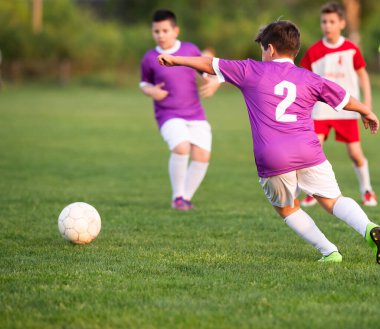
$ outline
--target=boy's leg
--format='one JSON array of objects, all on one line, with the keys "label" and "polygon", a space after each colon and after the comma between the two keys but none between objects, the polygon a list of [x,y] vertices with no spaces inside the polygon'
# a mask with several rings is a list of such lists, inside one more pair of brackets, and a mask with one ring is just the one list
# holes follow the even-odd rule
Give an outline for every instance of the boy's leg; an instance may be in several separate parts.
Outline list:
[{"label": "boy's leg", "polygon": [[169,175],[172,188],[173,196],[173,200],[179,197],[183,197],[184,193],[185,181],[187,174],[188,161],[189,159],[190,146],[189,142],[183,142],[175,147],[172,152],[169,161]]},{"label": "boy's leg", "polygon": [[377,206],[377,200],[375,194],[372,189],[370,181],[370,176],[369,171],[368,162],[363,153],[362,148],[360,142],[347,143],[347,150],[350,157],[353,162],[355,172],[359,183],[359,187],[363,202],[364,205],[369,206]]},{"label": "boy's leg", "polygon": [[188,121],[187,124],[189,132],[191,147],[191,162],[188,168],[184,189],[184,198],[189,208],[192,208],[192,203],[190,201],[202,182],[206,174],[208,168],[210,156],[212,140],[211,127],[207,121],[203,120],[195,120],[193,121]]},{"label": "boy's leg", "polygon": [[163,138],[168,145],[171,152],[168,168],[170,181],[172,189],[172,207],[179,210],[189,210],[183,199],[185,181],[187,170],[190,151],[190,134],[185,120],[177,118],[173,118],[165,122],[161,128],[161,133]]},{"label": "boy's leg", "polygon": [[[316,225],[312,218],[304,211],[298,206],[291,208],[289,206],[280,208],[275,206],[274,207],[276,210],[283,218],[286,224],[294,231],[303,239],[310,244],[320,252],[325,257],[330,255],[335,252],[339,252],[337,248],[334,244],[329,241]],[[341,258],[337,261],[341,261]]]},{"label": "boy's leg", "polygon": [[[322,147],[324,142],[327,138],[329,133],[329,126],[326,124],[321,123],[317,124],[319,123],[315,121],[315,127],[318,131],[322,132],[320,133],[316,133]],[[310,207],[315,205],[318,203],[316,199],[311,195],[307,195],[302,199],[301,204],[301,206],[306,207]]]},{"label": "boy's leg", "polygon": [[328,212],[343,220],[357,231],[364,237],[366,226],[369,222],[368,218],[358,204],[352,199],[341,196],[340,190],[330,163],[326,160],[325,162],[319,165],[297,171],[298,175],[299,184],[302,189],[309,192],[316,198],[321,206]]},{"label": "boy's leg", "polygon": [[350,198],[342,196],[336,199],[332,199],[317,197],[318,201],[326,210],[334,215],[356,230],[360,234],[364,237],[375,253],[376,257],[376,261],[380,264],[380,227],[376,224],[372,223],[368,218],[357,202]]},{"label": "boy's leg", "polygon": [[[296,171],[284,174],[267,178],[260,178],[260,183],[269,201],[270,201],[274,208],[284,220],[286,224],[302,238],[321,252],[324,257],[320,260],[325,261],[341,262],[341,257],[336,246],[329,241],[316,225],[311,217],[299,207],[299,202],[297,198],[298,192],[298,183],[297,174]],[[332,253],[336,252],[338,257],[333,259],[328,257]]]},{"label": "boy's leg", "polygon": [[203,180],[206,174],[209,164],[210,152],[199,147],[195,145],[191,145],[191,156],[192,160],[188,168],[184,186],[184,192],[183,196],[185,200],[190,201]]},{"label": "boy's leg", "polygon": [[[323,208],[343,221],[352,227],[367,240],[366,233],[371,225],[372,224],[362,209],[353,199],[342,196],[330,163],[327,160],[323,163],[313,167],[302,169],[297,171],[299,184],[300,188],[309,193],[309,194],[313,194]],[[380,246],[375,250],[378,255]]]},{"label": "boy's leg", "polygon": [[316,198],[323,208],[327,210],[327,211],[343,221],[357,231],[361,235],[365,238],[366,227],[370,222],[367,216],[358,204],[352,199],[347,197],[341,196],[337,198],[327,198],[316,196]]},{"label": "boy's leg", "polygon": [[333,124],[336,134],[336,140],[341,142],[346,143],[348,154],[354,165],[354,169],[358,179],[361,196],[364,205],[369,206],[373,206],[377,205],[376,197],[372,190],[370,182],[370,177],[368,168],[368,164],[363,152],[360,141],[360,137],[359,120],[356,119],[350,120],[335,120]]}]

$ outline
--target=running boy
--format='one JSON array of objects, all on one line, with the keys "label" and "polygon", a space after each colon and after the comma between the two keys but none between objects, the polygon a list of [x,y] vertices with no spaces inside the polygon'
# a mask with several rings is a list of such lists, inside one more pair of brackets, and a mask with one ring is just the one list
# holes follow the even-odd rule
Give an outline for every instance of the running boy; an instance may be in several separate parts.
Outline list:
[{"label": "running boy", "polygon": [[212,74],[216,74],[221,82],[227,81],[240,89],[247,105],[253,138],[255,159],[261,184],[268,199],[287,225],[323,254],[320,262],[342,262],[342,257],[335,245],[329,241],[316,225],[310,216],[300,208],[297,197],[302,190],[315,197],[322,207],[352,227],[365,238],[375,252],[377,261],[380,265],[380,227],[370,221],[358,204],[352,199],[342,196],[330,164],[327,160],[313,128],[311,113],[314,104],[318,101],[326,102],[337,111],[344,109],[361,113],[365,127],[375,134],[378,130],[379,121],[369,108],[352,97],[340,86],[309,71],[297,67],[292,63],[300,48],[300,34],[298,29],[293,23],[286,21],[277,21],[270,24],[259,32],[255,41],[261,45],[263,63],[252,60],[224,60],[216,58],[212,59],[205,57],[177,57],[169,55],[161,55],[157,58],[161,64],[168,66],[183,65]]},{"label": "running boy", "polygon": [[[365,103],[371,110],[372,106],[370,81],[365,67],[365,62],[358,47],[350,41],[340,35],[345,26],[345,15],[343,7],[336,3],[328,3],[321,8],[321,27],[324,37],[309,48],[301,61],[300,65],[340,85],[356,98],[360,96],[359,83],[362,88]],[[335,130],[335,139],[346,144],[348,154],[352,161],[359,184],[363,205],[368,206],[377,206],[376,196],[371,186],[368,163],[361,146],[359,132],[358,113],[346,111],[333,112],[328,104],[318,102],[314,108],[312,115],[314,122],[314,128],[322,145],[327,139],[331,128]],[[311,196],[307,196],[301,202],[301,206],[313,206],[317,201]]]},{"label": "running boy", "polygon": [[[206,119],[205,113],[199,98],[195,71],[185,67],[179,67],[172,70],[167,70],[159,65],[156,58],[159,54],[171,54],[185,56],[200,56],[201,52],[194,44],[177,40],[179,30],[174,13],[168,10],[159,10],[154,13],[152,25],[152,36],[157,45],[155,49],[149,50],[144,56],[141,63],[141,79],[140,86],[143,93],[153,98],[154,103],[155,117],[163,138],[167,143],[171,152],[169,163],[169,173],[172,189],[172,208],[184,211],[192,209],[191,199],[205,177],[210,157],[211,145],[211,128]],[[215,92],[219,84],[214,82],[210,79],[202,87],[201,91],[209,96]],[[190,154],[192,162],[188,166]]]}]

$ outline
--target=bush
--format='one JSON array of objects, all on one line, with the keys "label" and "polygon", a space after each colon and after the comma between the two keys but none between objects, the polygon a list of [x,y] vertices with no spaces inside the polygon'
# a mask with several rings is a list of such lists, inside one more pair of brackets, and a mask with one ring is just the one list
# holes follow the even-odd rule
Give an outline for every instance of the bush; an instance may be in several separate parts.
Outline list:
[{"label": "bush", "polygon": [[87,72],[115,65],[124,60],[122,28],[114,23],[105,23],[99,22],[88,12],[79,9],[73,2],[65,0],[56,0],[52,1],[45,1],[43,10],[44,18],[42,31],[34,35],[31,30],[31,15],[28,1],[8,1],[0,3],[0,32],[1,48],[5,66],[11,66],[14,61],[21,62],[25,73],[32,71],[43,74],[48,70],[62,62],[70,61],[73,72]]},{"label": "bush", "polygon": [[[99,16],[125,18],[125,24],[101,21],[90,11],[76,5],[74,0],[43,1],[43,30],[37,34],[32,34],[31,21],[31,0],[2,0],[0,4],[0,45],[5,69],[13,70],[36,74],[48,74],[64,63],[66,74],[69,69],[71,73],[95,72],[109,68],[113,71],[115,67],[137,71],[143,53],[155,46],[151,36],[150,25],[150,18],[159,1],[106,1],[98,9]],[[263,25],[278,18],[292,20],[301,28],[301,49],[298,61],[309,46],[321,37],[319,25],[319,8],[324,1],[303,1],[285,0],[280,7],[277,1],[240,0],[238,8],[235,2],[224,2],[221,7],[221,0],[215,0],[191,2],[184,0],[173,1],[163,0],[160,4],[164,7],[170,8],[177,13],[179,24],[182,29],[180,39],[196,43],[200,48],[211,47],[215,49],[218,56],[228,58],[260,58],[260,49],[253,41],[258,29]],[[364,55],[370,67],[378,67],[378,49],[380,37],[377,14],[380,9],[380,5],[374,1],[367,1],[363,3],[362,46]],[[111,8],[114,12],[105,12],[106,8]]]}]

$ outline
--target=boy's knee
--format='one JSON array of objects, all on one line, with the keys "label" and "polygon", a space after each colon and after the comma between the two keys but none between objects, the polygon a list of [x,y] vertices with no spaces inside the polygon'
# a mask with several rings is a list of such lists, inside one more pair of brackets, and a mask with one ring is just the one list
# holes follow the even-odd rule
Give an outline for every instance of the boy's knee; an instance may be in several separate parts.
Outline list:
[{"label": "boy's knee", "polygon": [[294,213],[300,209],[299,202],[298,198],[294,200],[294,205],[293,207],[289,206],[280,207],[276,206],[273,206],[277,213],[284,219]]},{"label": "boy's knee", "polygon": [[361,146],[359,142],[355,142],[355,143],[348,144],[347,151],[348,149],[348,154],[351,160],[352,160],[356,167],[360,167],[364,165],[365,163],[365,157],[362,150]]},{"label": "boy's knee", "polygon": [[184,142],[182,142],[174,147],[172,150],[172,152],[180,155],[185,155],[189,154],[191,149],[190,142],[186,141]]},{"label": "boy's knee", "polygon": [[192,160],[205,163],[209,162],[210,158],[210,152],[195,145],[191,145],[191,156]]},{"label": "boy's knee", "polygon": [[361,155],[353,154],[355,155],[351,156],[350,157],[352,161],[356,168],[357,167],[361,167],[365,165],[365,157],[363,156],[359,156]]},{"label": "boy's knee", "polygon": [[341,196],[341,194],[339,197],[335,198],[327,198],[316,196],[314,195],[318,202],[328,213],[333,214],[333,211],[335,204],[337,201]]}]

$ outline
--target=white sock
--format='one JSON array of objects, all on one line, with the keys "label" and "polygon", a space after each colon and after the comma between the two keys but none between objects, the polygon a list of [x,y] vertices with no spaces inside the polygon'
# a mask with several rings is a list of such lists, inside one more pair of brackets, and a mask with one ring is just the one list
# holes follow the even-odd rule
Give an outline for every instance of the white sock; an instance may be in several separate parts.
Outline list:
[{"label": "white sock", "polygon": [[192,161],[189,166],[187,173],[185,182],[184,195],[184,199],[187,200],[191,200],[191,199],[203,180],[206,174],[209,164],[209,163],[200,162],[196,161]]},{"label": "white sock", "polygon": [[358,179],[360,191],[361,195],[362,195],[367,191],[372,191],[372,187],[371,187],[369,170],[368,163],[367,159],[365,159],[363,166],[359,167],[354,166],[354,168],[356,175]]},{"label": "white sock", "polygon": [[329,241],[316,225],[312,218],[305,212],[301,209],[300,209],[288,216],[284,219],[285,223],[293,230],[302,238],[321,252],[324,257],[330,254],[335,251],[338,251],[337,247]]},{"label": "white sock", "polygon": [[346,197],[340,197],[336,202],[333,209],[333,213],[336,217],[340,219],[356,230],[360,234],[364,237],[365,236],[366,228],[370,222],[367,216],[358,204],[353,199]]},{"label": "white sock", "polygon": [[180,155],[175,153],[171,153],[169,160],[169,175],[172,188],[173,195],[173,199],[184,195],[184,189],[186,176],[187,174],[187,170],[189,155]]}]

